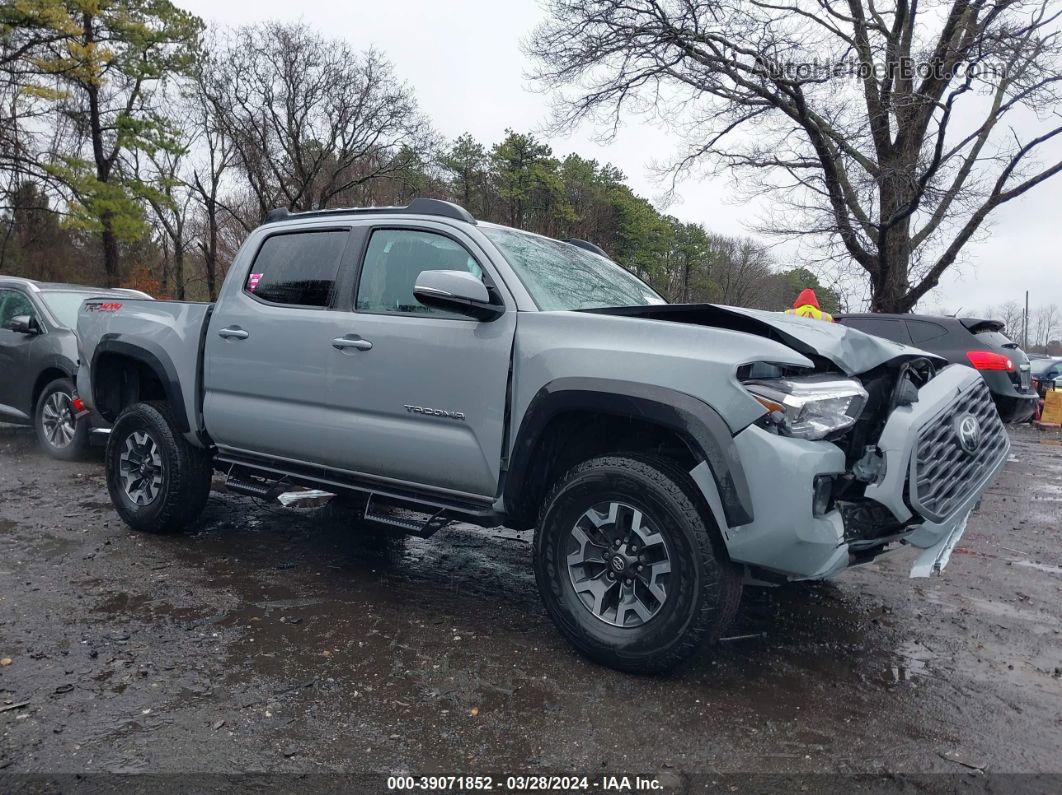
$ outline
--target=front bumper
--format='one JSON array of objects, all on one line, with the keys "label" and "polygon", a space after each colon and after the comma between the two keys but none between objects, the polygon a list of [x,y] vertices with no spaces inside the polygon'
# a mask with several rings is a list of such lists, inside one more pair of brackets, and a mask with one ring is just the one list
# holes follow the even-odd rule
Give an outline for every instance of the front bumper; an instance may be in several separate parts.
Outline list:
[{"label": "front bumper", "polygon": [[[843,451],[833,443],[802,440],[772,434],[752,425],[733,438],[749,480],[753,503],[753,523],[725,529],[724,537],[731,559],[778,573],[790,579],[822,579],[848,566],[853,558],[840,512],[835,509],[816,517],[812,507],[815,476],[844,474],[846,465]],[[920,442],[932,428],[948,434],[952,415],[966,404],[979,406],[983,423],[999,423],[993,410],[990,418],[977,403],[986,388],[976,371],[958,364],[946,368],[920,390],[918,402],[893,410],[877,443],[886,463],[877,482],[866,486],[865,497],[883,505],[899,524],[907,526],[900,541],[925,550],[912,567],[911,576],[924,576],[942,569],[965,528],[967,518],[1006,460],[1009,442],[1002,427],[989,426],[991,446],[971,479],[949,484],[944,497],[912,492],[912,480],[918,483],[916,465],[932,467],[916,458]],[[931,503],[938,513],[928,519]],[[927,506],[915,512],[912,502]]]}]

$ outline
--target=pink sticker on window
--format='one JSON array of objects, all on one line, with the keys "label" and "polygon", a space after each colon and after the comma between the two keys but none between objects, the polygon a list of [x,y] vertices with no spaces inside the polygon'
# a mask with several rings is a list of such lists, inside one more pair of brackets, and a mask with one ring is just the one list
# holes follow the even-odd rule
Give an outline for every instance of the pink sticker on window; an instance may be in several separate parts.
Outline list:
[{"label": "pink sticker on window", "polygon": [[247,286],[248,291],[254,292],[257,286],[263,275],[262,273],[253,273],[249,275]]}]

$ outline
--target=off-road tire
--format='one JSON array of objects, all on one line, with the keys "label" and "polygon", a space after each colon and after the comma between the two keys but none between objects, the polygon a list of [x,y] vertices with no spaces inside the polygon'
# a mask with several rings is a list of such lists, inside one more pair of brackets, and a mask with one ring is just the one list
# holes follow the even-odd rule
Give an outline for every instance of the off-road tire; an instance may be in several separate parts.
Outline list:
[{"label": "off-road tire", "polygon": [[[637,454],[619,454],[595,458],[575,466],[555,482],[543,503],[535,535],[533,553],[535,575],[546,610],[563,635],[584,655],[606,666],[632,673],[663,673],[688,659],[704,642],[716,640],[731,623],[739,606],[742,576],[740,568],[729,561],[709,509],[688,474],[665,459]],[[578,598],[565,560],[569,534],[581,515],[597,503],[617,500],[640,509],[665,540],[670,550],[671,576],[667,596],[656,615],[638,627],[614,626],[599,619]]]},{"label": "off-road tire", "polygon": [[[114,507],[125,523],[135,530],[160,534],[179,532],[196,519],[202,511],[209,495],[212,476],[211,458],[208,452],[190,444],[177,429],[171,407],[166,402],[141,402],[129,406],[119,415],[109,436],[105,457],[107,486]],[[156,496],[147,505],[137,505],[128,497],[120,471],[120,459],[128,439],[135,432],[146,433],[157,446],[162,464],[162,483]]]},{"label": "off-road tire", "polygon": [[[69,461],[77,460],[83,457],[88,447],[89,425],[87,417],[80,420],[74,419],[74,431],[71,439],[63,444],[66,436],[58,436],[59,445],[50,440],[45,421],[46,412],[54,413],[56,409],[54,396],[61,396],[68,407],[72,400],[75,389],[73,382],[67,378],[59,378],[48,383],[41,392],[35,405],[33,424],[40,446],[47,455],[57,459]],[[71,410],[65,407],[64,411]]]}]

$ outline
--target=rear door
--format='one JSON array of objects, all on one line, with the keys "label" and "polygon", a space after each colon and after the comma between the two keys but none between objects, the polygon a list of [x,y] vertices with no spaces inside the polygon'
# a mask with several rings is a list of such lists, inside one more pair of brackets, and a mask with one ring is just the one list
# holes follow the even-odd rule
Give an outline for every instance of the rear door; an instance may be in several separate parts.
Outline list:
[{"label": "rear door", "polygon": [[332,391],[329,373],[335,351],[330,342],[347,331],[348,312],[334,307],[339,285],[352,279],[355,248],[350,225],[325,226],[315,225],[285,227],[251,242],[252,250],[233,266],[241,270],[227,281],[209,323],[204,352],[204,420],[209,433],[219,448],[315,463],[334,463],[350,418],[342,404],[351,398]]}]

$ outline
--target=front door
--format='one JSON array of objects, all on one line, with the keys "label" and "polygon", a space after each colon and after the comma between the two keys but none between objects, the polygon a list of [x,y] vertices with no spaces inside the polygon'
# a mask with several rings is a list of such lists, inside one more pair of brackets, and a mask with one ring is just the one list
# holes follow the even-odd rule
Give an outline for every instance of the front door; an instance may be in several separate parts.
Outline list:
[{"label": "front door", "polygon": [[466,270],[494,285],[501,284],[485,256],[470,238],[449,225],[426,223],[371,227],[355,291],[354,311],[347,316],[345,336],[361,338],[372,348],[335,350],[331,361],[329,393],[345,400],[350,420],[334,457],[342,455],[352,468],[404,481],[471,494],[493,496],[497,492],[504,439],[508,381],[517,314],[509,298],[498,293],[498,298],[509,302],[509,312],[487,323],[420,304],[412,293],[417,276],[425,270]]}]

